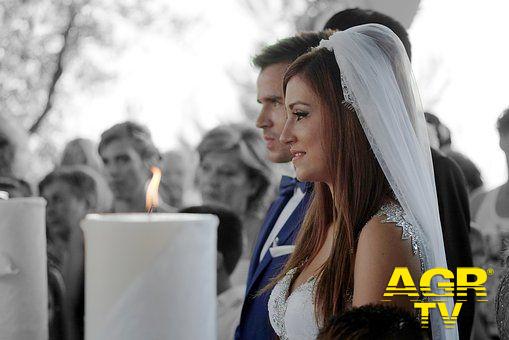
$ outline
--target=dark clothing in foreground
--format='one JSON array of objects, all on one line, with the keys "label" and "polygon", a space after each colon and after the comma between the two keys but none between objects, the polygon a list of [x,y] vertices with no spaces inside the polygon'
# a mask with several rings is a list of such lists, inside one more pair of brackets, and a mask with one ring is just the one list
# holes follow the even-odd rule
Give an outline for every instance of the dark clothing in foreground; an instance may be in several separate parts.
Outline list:
[{"label": "dark clothing in foreground", "polygon": [[65,292],[65,287],[60,260],[54,253],[52,245],[48,245],[47,264],[48,286],[48,333],[49,331],[48,340],[59,340],[64,339],[64,326],[63,303]]},{"label": "dark clothing in foreground", "polygon": [[[460,169],[456,163],[436,150],[432,149],[432,156],[438,200],[439,210],[442,227],[442,231],[448,268],[455,273],[457,267],[473,267],[473,262],[469,239],[470,221],[470,216],[468,196],[466,188],[466,183]],[[460,339],[470,339],[470,335],[472,327],[474,314],[475,305],[474,296],[470,294],[467,302],[463,303],[458,319],[458,328]]]}]

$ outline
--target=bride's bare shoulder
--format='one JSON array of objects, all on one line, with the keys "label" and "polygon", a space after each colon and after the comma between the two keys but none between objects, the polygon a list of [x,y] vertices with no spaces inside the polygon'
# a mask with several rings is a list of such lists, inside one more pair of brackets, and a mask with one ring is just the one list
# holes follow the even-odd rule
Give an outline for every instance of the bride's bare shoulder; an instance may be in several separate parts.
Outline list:
[{"label": "bride's bare shoulder", "polygon": [[[379,213],[372,217],[361,230],[358,241],[358,250],[362,250],[365,249],[370,252],[378,252],[378,255],[387,255],[391,252],[403,250],[400,248],[406,248],[406,242],[402,242],[405,238],[403,234],[406,233],[401,224],[406,222],[397,211],[397,214],[389,215],[383,213]],[[404,227],[413,228],[409,225]]]},{"label": "bride's bare shoulder", "polygon": [[[401,214],[400,207],[391,206],[387,206],[371,218],[361,231],[358,240],[355,258],[354,275],[354,305],[362,305],[368,303],[373,303],[380,300],[385,290],[388,281],[393,272],[395,267],[408,267],[413,276],[418,277],[420,270],[420,262],[418,257],[414,255],[411,238],[404,237],[404,229],[402,226],[406,221]],[[408,231],[411,226],[405,225]],[[402,305],[406,307],[406,300]]]}]

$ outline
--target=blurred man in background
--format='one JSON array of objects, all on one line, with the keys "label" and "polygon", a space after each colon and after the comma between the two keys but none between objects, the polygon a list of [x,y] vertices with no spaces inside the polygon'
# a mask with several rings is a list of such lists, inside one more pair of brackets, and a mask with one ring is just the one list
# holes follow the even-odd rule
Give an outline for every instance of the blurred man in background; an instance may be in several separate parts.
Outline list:
[{"label": "blurred man in background", "polygon": [[48,266],[48,275],[50,310],[50,318],[49,323],[50,339],[64,339],[63,334],[67,333],[66,339],[83,340],[84,291],[84,245],[80,222],[89,213],[96,212],[99,196],[100,175],[90,168],[84,166],[60,167],[50,173],[39,183],[39,194],[47,200],[46,215]]},{"label": "blurred man in background", "polygon": [[[104,164],[105,170],[110,187],[114,195],[114,200],[112,212],[146,212],[146,188],[152,176],[151,169],[152,166],[158,166],[161,158],[159,152],[153,143],[151,135],[148,129],[144,126],[133,122],[129,121],[117,124],[107,130],[102,134],[98,149]],[[157,211],[162,212],[170,212],[175,210],[160,199]]]}]

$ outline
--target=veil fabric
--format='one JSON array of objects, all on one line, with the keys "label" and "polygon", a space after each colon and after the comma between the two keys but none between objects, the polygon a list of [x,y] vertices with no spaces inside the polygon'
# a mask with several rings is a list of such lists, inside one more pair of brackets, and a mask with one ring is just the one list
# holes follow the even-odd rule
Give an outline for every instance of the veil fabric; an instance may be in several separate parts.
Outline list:
[{"label": "veil fabric", "polygon": [[[322,40],[319,46],[333,51],[340,70],[345,101],[353,106],[376,157],[409,222],[414,225],[413,241],[419,245],[419,256],[424,270],[439,267],[447,268],[430,148],[423,111],[418,90],[404,46],[396,35],[387,27],[376,24],[367,24],[336,32],[327,40]],[[432,309],[430,317],[433,339],[458,339],[457,328],[445,328],[437,309]],[[448,297],[447,308],[450,314],[453,307],[453,299]],[[431,287],[435,287],[439,279],[435,277]]]}]

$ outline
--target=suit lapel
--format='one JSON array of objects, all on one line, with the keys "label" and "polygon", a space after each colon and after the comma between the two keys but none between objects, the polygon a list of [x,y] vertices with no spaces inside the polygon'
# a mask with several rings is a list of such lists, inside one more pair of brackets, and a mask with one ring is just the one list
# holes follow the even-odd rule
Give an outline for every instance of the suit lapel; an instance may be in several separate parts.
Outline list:
[{"label": "suit lapel", "polygon": [[291,194],[286,196],[279,196],[270,207],[265,220],[260,231],[259,236],[255,245],[251,259],[248,275],[247,284],[248,288],[251,285],[252,279],[255,272],[260,263],[259,264],[259,259],[261,251],[264,245],[266,240],[270,233],[277,219],[291,197]]},{"label": "suit lapel", "polygon": [[281,230],[278,235],[279,245],[291,244],[295,243],[295,236],[299,230],[308,207],[308,204],[310,199],[311,193],[307,192],[299,204],[292,213],[285,224],[285,225]]},{"label": "suit lapel", "polygon": [[[294,237],[298,231],[307,208],[311,194],[310,192],[307,192],[301,201],[285,223],[278,235],[279,245],[292,244],[294,243]],[[269,251],[267,251],[262,260],[256,268],[253,274],[249,276],[246,293],[249,293],[253,285],[260,275],[273,259]],[[257,249],[255,260],[259,262],[259,258],[261,249]],[[265,236],[262,244],[262,248],[268,235],[269,231]],[[275,222],[275,218],[274,221],[269,229],[271,230]],[[277,215],[276,220],[279,215],[282,209],[281,209]],[[292,241],[288,243],[287,241]]]}]

